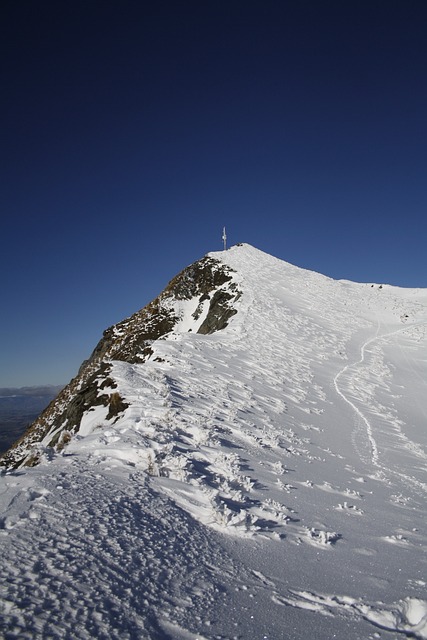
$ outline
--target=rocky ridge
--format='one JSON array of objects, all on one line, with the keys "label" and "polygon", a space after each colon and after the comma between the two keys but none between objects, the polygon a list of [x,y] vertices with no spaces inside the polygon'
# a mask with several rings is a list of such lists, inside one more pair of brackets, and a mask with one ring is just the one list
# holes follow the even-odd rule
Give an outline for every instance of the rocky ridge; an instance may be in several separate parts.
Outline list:
[{"label": "rocky ridge", "polygon": [[117,385],[109,375],[113,361],[142,364],[153,355],[152,345],[155,341],[165,339],[174,332],[193,331],[204,335],[223,329],[236,311],[233,305],[241,295],[231,269],[212,257],[207,256],[187,267],[171,280],[161,294],[138,312],[105,330],[101,339],[88,359],[82,363],[78,373],[30,426],[23,436],[0,458],[0,466],[10,469],[36,465],[43,456],[48,458],[56,452],[61,451],[78,431],[84,414],[98,406],[103,406],[107,410],[106,421],[114,421],[128,406],[116,390]]}]

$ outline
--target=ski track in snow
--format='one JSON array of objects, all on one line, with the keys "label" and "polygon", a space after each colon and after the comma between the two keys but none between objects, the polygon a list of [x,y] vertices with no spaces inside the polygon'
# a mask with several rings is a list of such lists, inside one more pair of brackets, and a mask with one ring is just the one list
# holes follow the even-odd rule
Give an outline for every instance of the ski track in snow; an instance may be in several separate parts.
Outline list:
[{"label": "ski track in snow", "polygon": [[[380,324],[378,323],[377,331],[374,337],[370,338],[363,343],[360,350],[360,359],[354,363],[345,365],[334,377],[334,384],[337,394],[350,406],[360,419],[365,426],[368,439],[370,444],[372,465],[378,469],[387,476],[398,476],[404,482],[423,494],[427,493],[427,483],[420,482],[410,475],[401,473],[395,469],[391,468],[385,464],[381,457],[378,445],[374,435],[374,430],[372,422],[368,419],[363,411],[350,399],[345,391],[345,384],[340,385],[339,382],[344,375],[352,371],[356,374],[358,369],[365,364],[365,356],[367,348],[372,345],[379,344],[385,340],[407,331],[407,327],[400,328],[396,330],[382,334],[380,334]],[[411,442],[401,434],[401,438],[406,440],[405,445],[415,451],[419,449],[415,443]],[[415,323],[414,327],[424,327],[427,323]],[[426,458],[425,452],[420,451],[421,457]]]},{"label": "ski track in snow", "polygon": [[[0,568],[3,579],[0,588],[0,628],[5,638],[195,640],[304,640],[308,638],[395,639],[397,635],[427,639],[425,465],[427,457],[421,445],[404,433],[403,411],[405,398],[399,398],[394,387],[392,363],[388,363],[383,346],[399,341],[392,354],[408,358],[407,364],[422,385],[424,332],[427,295],[336,281],[298,269],[246,246],[214,254],[236,271],[233,278],[243,293],[228,328],[207,337],[194,332],[191,313],[199,301],[178,305],[183,317],[175,332],[153,344],[153,357],[142,365],[112,362],[111,376],[128,407],[117,420],[107,420],[105,406],[85,413],[79,433],[59,456],[47,457],[39,467],[5,474],[0,479]],[[403,334],[413,350],[409,358],[398,339]],[[425,406],[420,394],[420,416]]]},{"label": "ski track in snow", "polygon": [[366,426],[367,434],[371,447],[372,462],[374,466],[379,466],[379,457],[377,444],[374,438],[371,425],[367,418],[362,412],[347,396],[342,390],[337,381],[348,371],[355,368],[364,362],[365,358],[365,351],[368,345],[378,340],[377,334],[375,337],[368,340],[361,346],[361,357],[356,363],[345,365],[336,375],[334,379],[334,385],[337,393],[356,413]]}]

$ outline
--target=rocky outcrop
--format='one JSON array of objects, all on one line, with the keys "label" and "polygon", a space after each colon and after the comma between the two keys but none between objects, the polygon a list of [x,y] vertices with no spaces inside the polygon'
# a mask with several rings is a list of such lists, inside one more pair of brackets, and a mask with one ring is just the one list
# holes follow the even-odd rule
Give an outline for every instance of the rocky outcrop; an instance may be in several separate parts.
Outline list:
[{"label": "rocky outcrop", "polygon": [[78,432],[84,414],[97,406],[106,407],[106,421],[115,420],[128,406],[115,390],[116,385],[110,377],[111,362],[115,360],[143,364],[153,353],[152,346],[155,341],[166,338],[176,327],[180,320],[180,301],[195,301],[195,310],[192,315],[195,331],[202,334],[209,334],[224,328],[236,311],[233,305],[240,295],[237,285],[232,281],[232,270],[211,257],[205,257],[185,269],[170,281],[162,293],[145,307],[128,318],[105,330],[103,336],[88,359],[81,366],[77,375],[59,394],[19,440],[0,458],[0,465],[7,468],[15,468],[37,464],[41,456],[63,448],[73,435]]},{"label": "rocky outcrop", "polygon": [[199,328],[197,333],[204,334],[210,334],[226,327],[230,318],[238,311],[230,305],[232,300],[237,300],[240,294],[234,295],[226,291],[219,290],[216,291],[211,300],[208,313],[205,319]]}]

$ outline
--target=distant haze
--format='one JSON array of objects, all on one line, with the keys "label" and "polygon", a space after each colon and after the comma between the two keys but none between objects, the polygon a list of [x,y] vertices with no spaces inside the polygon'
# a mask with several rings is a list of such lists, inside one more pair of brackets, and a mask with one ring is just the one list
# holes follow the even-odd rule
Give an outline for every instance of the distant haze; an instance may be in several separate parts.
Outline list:
[{"label": "distant haze", "polygon": [[27,427],[56,396],[63,386],[42,386],[40,387],[4,388],[0,388],[0,453],[6,451],[23,433]]}]

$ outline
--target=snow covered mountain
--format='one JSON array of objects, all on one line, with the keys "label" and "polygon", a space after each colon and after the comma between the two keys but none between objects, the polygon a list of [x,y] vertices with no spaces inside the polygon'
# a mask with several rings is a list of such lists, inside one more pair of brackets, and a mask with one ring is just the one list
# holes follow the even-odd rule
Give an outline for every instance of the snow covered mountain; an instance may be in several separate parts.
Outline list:
[{"label": "snow covered mountain", "polygon": [[159,297],[131,317],[107,329],[89,359],[82,364],[79,373],[9,452],[0,459],[0,464],[10,468],[35,465],[43,458],[61,450],[73,434],[85,432],[88,420],[93,424],[95,411],[97,421],[116,421],[117,416],[129,406],[124,400],[111,373],[113,361],[142,364],[149,358],[158,359],[154,356],[152,345],[159,339],[194,330],[202,334],[208,334],[225,327],[228,319],[236,312],[230,301],[237,298],[239,294],[229,274],[230,269],[216,260],[208,256],[185,269],[173,279]]},{"label": "snow covered mountain", "polygon": [[427,290],[336,281],[276,259],[247,245],[210,254],[181,272],[155,301],[128,319],[107,330],[89,360],[19,442],[1,459],[0,504],[1,628],[5,638],[31,638],[270,639],[391,638],[402,637],[427,638],[427,535],[426,530],[427,460]]}]

